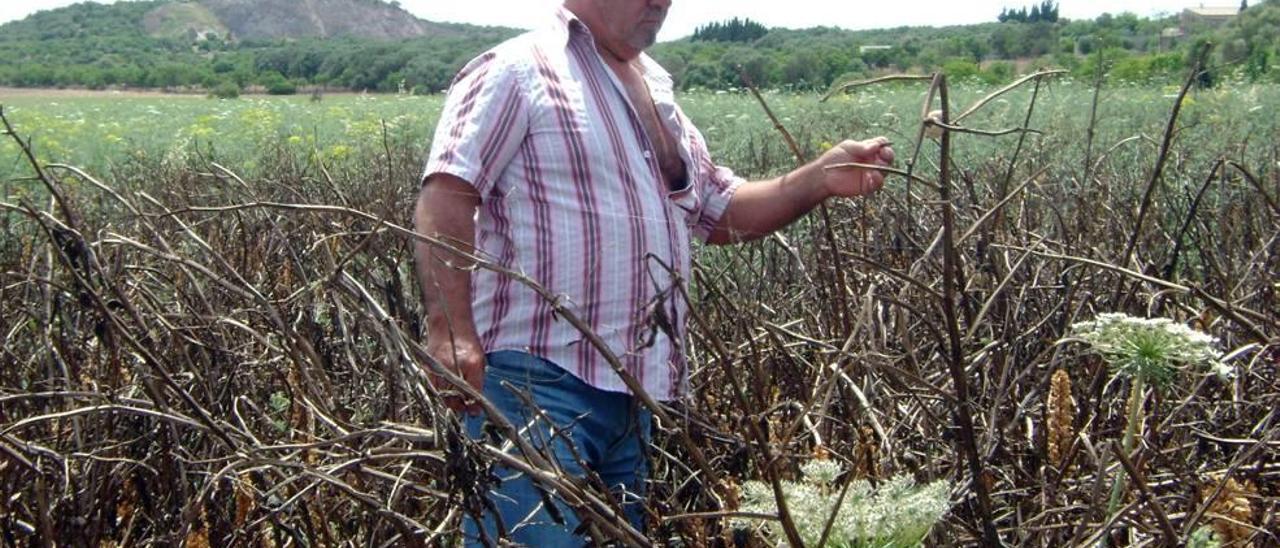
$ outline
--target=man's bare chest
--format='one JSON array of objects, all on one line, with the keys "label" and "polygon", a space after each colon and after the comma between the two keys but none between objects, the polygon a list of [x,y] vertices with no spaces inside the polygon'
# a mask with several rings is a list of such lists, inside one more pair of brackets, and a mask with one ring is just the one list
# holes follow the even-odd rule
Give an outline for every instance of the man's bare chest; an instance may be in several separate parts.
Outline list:
[{"label": "man's bare chest", "polygon": [[670,133],[662,122],[660,116],[647,87],[642,80],[637,78],[623,78],[623,86],[634,109],[635,113],[652,149],[650,153],[655,155],[661,173],[669,188],[673,190],[684,188],[687,182],[686,166],[679,152],[677,138]]}]

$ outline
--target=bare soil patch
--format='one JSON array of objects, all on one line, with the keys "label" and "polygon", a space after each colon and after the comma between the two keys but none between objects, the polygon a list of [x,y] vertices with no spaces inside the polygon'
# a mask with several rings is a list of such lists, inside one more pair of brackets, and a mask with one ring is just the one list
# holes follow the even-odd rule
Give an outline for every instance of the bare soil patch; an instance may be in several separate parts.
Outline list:
[{"label": "bare soil patch", "polygon": [[111,97],[128,98],[150,98],[154,97],[175,98],[203,98],[204,94],[166,92],[158,90],[98,90],[76,89],[38,88],[22,88],[0,87],[0,99],[15,98],[51,98],[107,98]]}]

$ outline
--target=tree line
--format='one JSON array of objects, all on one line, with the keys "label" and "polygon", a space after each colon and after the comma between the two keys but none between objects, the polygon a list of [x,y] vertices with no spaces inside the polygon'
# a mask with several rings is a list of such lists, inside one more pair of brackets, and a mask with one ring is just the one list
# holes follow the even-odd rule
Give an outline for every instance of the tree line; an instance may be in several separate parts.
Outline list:
[{"label": "tree line", "polygon": [[742,19],[736,17],[728,21],[722,22],[713,22],[696,28],[689,40],[696,41],[749,42],[759,39],[769,32],[764,25],[749,19]]},{"label": "tree line", "polygon": [[[1216,65],[1252,81],[1276,81],[1280,71],[1273,68],[1280,43],[1280,0],[1269,0],[1249,8],[1226,27],[1197,29],[1174,41],[1162,39],[1162,31],[1180,24],[1177,17],[1144,18],[1128,13],[1085,20],[1059,20],[1057,2],[1042,2],[1011,17],[1008,9],[993,23],[948,27],[911,27],[858,31],[823,27],[801,30],[771,29],[745,18],[704,25],[688,39],[658,44],[650,51],[672,74],[679,88],[726,89],[741,86],[739,67],[760,87],[784,89],[824,89],[836,81],[891,72],[945,70],[954,77],[1004,81],[1016,75],[1016,66],[1056,66],[1087,76],[1098,70],[1095,53],[1102,52],[1114,77],[1134,81],[1171,81],[1183,77],[1187,53],[1197,41],[1211,40],[1218,44]],[[157,38],[147,34],[139,22],[156,1],[134,1],[109,5],[82,3],[0,26],[0,85],[32,87],[142,88],[187,90],[258,89],[289,93],[307,85],[332,89],[430,93],[446,89],[458,69],[469,59],[520,30],[456,25],[459,32],[397,41],[339,38],[286,41],[240,41],[214,35]]]},{"label": "tree line", "polygon": [[1029,13],[1026,7],[1016,10],[1004,8],[997,18],[998,22],[1013,22],[1032,23],[1043,22],[1056,23],[1059,19],[1059,7],[1057,3],[1047,0],[1036,5],[1033,5]]}]

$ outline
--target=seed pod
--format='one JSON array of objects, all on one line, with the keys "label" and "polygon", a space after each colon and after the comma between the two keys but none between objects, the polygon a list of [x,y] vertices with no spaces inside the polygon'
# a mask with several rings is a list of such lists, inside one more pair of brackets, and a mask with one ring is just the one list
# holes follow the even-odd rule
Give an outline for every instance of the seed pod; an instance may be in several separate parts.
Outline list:
[{"label": "seed pod", "polygon": [[[1258,494],[1257,487],[1251,482],[1238,482],[1233,478],[1228,478],[1218,496],[1210,505],[1206,515],[1212,519],[1211,525],[1224,548],[1253,548],[1253,543],[1248,540],[1253,534],[1253,514],[1249,498]],[[1218,476],[1201,487],[1201,496],[1207,498],[1212,495],[1222,476]]]},{"label": "seed pod", "polygon": [[116,513],[117,523],[123,526],[129,522],[133,517],[138,507],[138,503],[139,497],[137,489],[132,478],[126,478],[122,485],[121,494],[116,507]]},{"label": "seed pod", "polygon": [[206,509],[202,504],[200,508],[198,518],[186,536],[183,543],[184,548],[210,548],[209,530],[208,519]]},{"label": "seed pod", "polygon": [[1047,453],[1049,462],[1056,467],[1061,466],[1066,456],[1067,449],[1073,436],[1074,407],[1071,395],[1071,379],[1069,373],[1064,369],[1059,369],[1053,374],[1046,404]]},{"label": "seed pod", "polygon": [[255,498],[252,491],[253,481],[251,477],[247,473],[241,475],[239,479],[234,484],[234,488],[236,504],[236,509],[234,525],[237,529],[244,526],[248,517],[256,507]]},{"label": "seed pod", "polygon": [[878,466],[879,460],[879,445],[877,441],[875,432],[872,428],[864,426],[859,429],[858,442],[854,458],[854,479],[879,478]]}]

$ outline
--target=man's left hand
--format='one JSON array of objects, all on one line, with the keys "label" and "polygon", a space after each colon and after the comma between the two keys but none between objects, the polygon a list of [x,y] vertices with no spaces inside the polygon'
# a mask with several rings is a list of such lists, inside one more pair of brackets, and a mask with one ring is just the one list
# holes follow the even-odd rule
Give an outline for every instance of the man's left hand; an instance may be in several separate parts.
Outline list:
[{"label": "man's left hand", "polygon": [[[892,165],[895,155],[887,137],[879,137],[863,141],[846,140],[838,144],[823,154],[820,163],[823,167],[841,164],[854,163],[885,166]],[[884,173],[878,170],[862,168],[847,168],[843,169],[826,169],[824,183],[827,191],[831,196],[851,197],[867,195],[879,190],[884,185]]]}]

